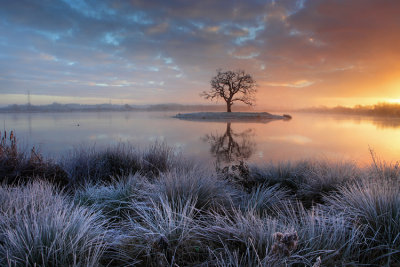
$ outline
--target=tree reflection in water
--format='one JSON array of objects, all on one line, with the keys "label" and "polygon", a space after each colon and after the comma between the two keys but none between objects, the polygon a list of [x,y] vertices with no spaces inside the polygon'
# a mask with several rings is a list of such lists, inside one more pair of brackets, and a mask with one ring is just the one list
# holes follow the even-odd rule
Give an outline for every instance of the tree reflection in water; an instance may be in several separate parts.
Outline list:
[{"label": "tree reflection in water", "polygon": [[208,142],[211,146],[210,151],[212,156],[216,158],[216,168],[217,172],[221,172],[224,168],[235,165],[239,165],[248,160],[251,156],[255,148],[254,133],[253,129],[248,129],[240,133],[236,133],[232,130],[230,121],[227,124],[225,133],[221,135],[215,134],[208,134],[202,138],[203,141]]}]

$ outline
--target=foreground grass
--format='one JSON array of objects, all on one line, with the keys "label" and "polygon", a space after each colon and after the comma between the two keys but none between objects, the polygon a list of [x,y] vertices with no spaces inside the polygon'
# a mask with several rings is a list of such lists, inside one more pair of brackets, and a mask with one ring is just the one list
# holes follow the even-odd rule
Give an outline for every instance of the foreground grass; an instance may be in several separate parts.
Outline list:
[{"label": "foreground grass", "polygon": [[[146,150],[138,151],[131,146],[121,145],[101,151],[79,151],[58,163],[43,160],[37,163],[44,172],[35,172],[24,176],[17,169],[30,159],[16,149],[7,151],[4,143],[1,159],[2,184],[0,188],[0,266],[260,266],[341,266],[345,265],[396,266],[400,265],[400,172],[399,167],[374,160],[370,167],[360,168],[351,163],[318,161],[304,161],[252,166],[240,174],[218,173],[183,159],[164,144],[155,144]],[[64,182],[60,183],[56,174],[46,171],[46,167],[62,169]],[[20,157],[18,163],[11,152]]]}]

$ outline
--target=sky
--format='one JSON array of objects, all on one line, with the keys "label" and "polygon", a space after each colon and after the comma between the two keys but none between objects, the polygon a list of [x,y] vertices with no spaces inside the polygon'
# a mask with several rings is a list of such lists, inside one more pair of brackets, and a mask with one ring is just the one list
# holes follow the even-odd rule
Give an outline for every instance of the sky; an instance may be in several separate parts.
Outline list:
[{"label": "sky", "polygon": [[371,104],[384,101],[400,102],[400,0],[291,0],[259,1],[205,0],[199,1],[177,0],[116,0],[112,1],[88,0],[0,0],[0,105],[26,103],[29,90],[32,104],[67,103],[81,103],[150,104],[162,103],[207,104],[199,95],[202,91],[210,89],[210,81],[217,69],[230,70],[244,69],[257,81],[258,89],[256,107],[267,108]]}]

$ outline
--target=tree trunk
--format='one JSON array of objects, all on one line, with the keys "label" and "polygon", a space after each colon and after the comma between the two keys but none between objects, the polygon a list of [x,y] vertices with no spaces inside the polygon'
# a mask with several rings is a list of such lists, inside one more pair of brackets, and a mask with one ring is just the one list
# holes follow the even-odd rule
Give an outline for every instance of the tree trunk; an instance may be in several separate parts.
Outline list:
[{"label": "tree trunk", "polygon": [[231,112],[231,108],[232,104],[229,102],[227,102],[227,112]]}]

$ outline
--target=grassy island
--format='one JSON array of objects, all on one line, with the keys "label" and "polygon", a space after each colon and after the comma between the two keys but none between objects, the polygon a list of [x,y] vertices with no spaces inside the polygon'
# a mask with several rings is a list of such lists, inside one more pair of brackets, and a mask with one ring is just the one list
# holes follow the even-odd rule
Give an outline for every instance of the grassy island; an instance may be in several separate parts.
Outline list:
[{"label": "grassy island", "polygon": [[204,121],[225,121],[229,122],[234,121],[239,121],[243,122],[254,121],[258,122],[261,121],[267,121],[284,119],[288,119],[292,118],[288,115],[277,115],[271,114],[267,112],[199,112],[197,113],[187,113],[179,114],[175,115],[175,118],[187,120]]}]

